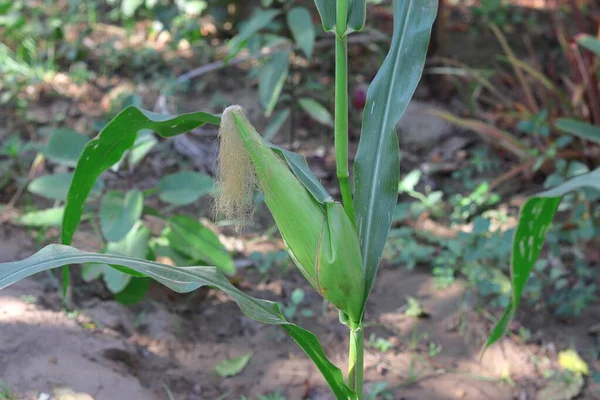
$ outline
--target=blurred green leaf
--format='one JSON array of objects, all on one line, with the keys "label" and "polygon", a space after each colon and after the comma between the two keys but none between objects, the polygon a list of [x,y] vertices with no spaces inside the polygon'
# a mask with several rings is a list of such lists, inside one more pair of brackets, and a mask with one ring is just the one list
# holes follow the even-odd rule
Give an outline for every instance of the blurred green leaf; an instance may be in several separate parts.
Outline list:
[{"label": "blurred green leaf", "polygon": [[182,215],[170,217],[169,222],[170,227],[166,232],[165,236],[168,240],[171,247],[193,260],[205,262],[209,264],[217,266],[221,271],[229,275],[234,275],[236,271],[232,257],[227,250],[221,243],[218,237],[214,232],[203,225],[195,219]]},{"label": "blurred green leaf", "polygon": [[[46,175],[35,178],[28,186],[28,191],[38,195],[52,200],[63,201],[66,199],[73,177],[73,173],[59,173],[61,174]],[[95,184],[91,185],[91,195],[101,195],[104,186],[102,181],[98,180]]]},{"label": "blurred green leaf", "polygon": [[137,137],[132,148],[129,152],[128,161],[130,166],[135,166],[142,161],[145,156],[158,144],[158,141],[154,135],[150,130],[143,130],[139,132]]},{"label": "blurred green leaf", "polygon": [[376,275],[384,246],[389,233],[398,195],[399,171],[399,146],[395,127],[405,112],[420,79],[423,69],[432,27],[437,11],[437,0],[408,0],[394,2],[394,30],[390,50],[382,66],[369,88],[363,116],[363,126],[354,166],[355,184],[354,203],[365,273],[365,302],[367,298]]},{"label": "blurred green leaf", "polygon": [[304,7],[299,6],[291,9],[287,14],[287,22],[296,44],[300,47],[309,60],[313,53],[315,39],[316,35],[311,16],[309,11]]},{"label": "blurred green leaf", "polygon": [[273,54],[268,58],[262,66],[259,73],[259,97],[261,105],[265,108],[265,112],[266,116],[270,116],[276,105],[288,74],[291,51],[287,50]]},{"label": "blurred green leaf", "polygon": [[230,41],[228,46],[230,50],[226,58],[227,61],[236,55],[251,37],[271,23],[275,17],[276,17],[280,14],[280,10],[273,9],[263,10],[257,9],[253,16],[243,25],[238,34]]},{"label": "blurred green leaf", "polygon": [[121,241],[141,218],[143,209],[143,194],[138,190],[132,190],[125,195],[121,192],[117,191],[113,191],[106,193],[101,202],[99,215],[101,228],[103,234],[106,239],[111,242],[117,242]]},{"label": "blurred green leaf", "polygon": [[330,112],[322,105],[318,102],[313,99],[309,98],[301,98],[298,100],[298,104],[302,110],[304,110],[310,117],[324,125],[332,127],[333,125],[333,118]]},{"label": "blurred green leaf", "polygon": [[[130,231],[120,242],[109,242],[106,249],[106,253],[133,258],[145,259],[148,253],[149,240],[151,234],[150,230],[141,224],[137,224],[135,228]],[[125,273],[118,269],[110,267],[104,269],[103,278],[107,286],[112,293],[119,293],[128,285],[132,278],[131,274]]]},{"label": "blurred green leaf", "polygon": [[595,54],[595,55],[600,56],[600,39],[594,37],[590,35],[584,34],[583,34],[578,37],[577,42],[579,45],[589,50]]},{"label": "blurred green leaf", "polygon": [[142,6],[144,4],[144,0],[121,0],[121,13],[122,11],[124,17],[129,18],[130,18],[134,15],[138,8]]},{"label": "blurred green leaf", "polygon": [[164,202],[180,206],[193,203],[201,197],[207,195],[212,191],[214,183],[213,179],[209,176],[198,172],[184,171],[163,177],[159,182],[157,187],[159,198]]},{"label": "blurred green leaf", "polygon": [[229,359],[224,360],[217,364],[215,371],[218,376],[223,377],[229,377],[237,375],[246,367],[250,360],[253,354],[252,352],[240,357]]},{"label": "blurred green leaf", "polygon": [[43,210],[39,210],[26,213],[20,216],[16,219],[16,223],[20,225],[36,227],[60,227],[61,225],[64,212],[64,207],[56,207]]},{"label": "blurred green leaf", "polygon": [[291,109],[287,108],[280,111],[272,117],[267,125],[264,130],[263,136],[266,141],[271,141],[276,134],[280,131],[282,126],[287,120],[290,114],[290,110]]},{"label": "blurred green leaf", "polygon": [[129,305],[137,303],[144,299],[150,286],[151,282],[151,278],[132,278],[124,289],[118,293],[115,294],[115,300],[120,303],[125,305]]},{"label": "blurred green leaf", "polygon": [[566,132],[576,136],[582,139],[591,141],[595,143],[600,144],[600,127],[596,126],[573,119],[565,118],[561,118],[556,121],[555,124],[556,127]]},{"label": "blurred green leaf", "polygon": [[48,143],[43,153],[47,159],[55,163],[71,167],[75,166],[85,146],[90,139],[70,129],[54,129],[51,133]]}]

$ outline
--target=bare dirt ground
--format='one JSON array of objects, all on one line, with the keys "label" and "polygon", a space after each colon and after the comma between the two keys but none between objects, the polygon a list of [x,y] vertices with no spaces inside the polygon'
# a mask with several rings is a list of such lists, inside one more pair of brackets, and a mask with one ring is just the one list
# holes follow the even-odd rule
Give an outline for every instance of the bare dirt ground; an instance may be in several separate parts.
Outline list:
[{"label": "bare dirt ground", "polygon": [[[93,297],[82,303],[80,311],[68,313],[61,309],[57,292],[50,288],[48,279],[42,275],[0,291],[0,375],[4,383],[23,399],[38,399],[40,393],[52,393],[61,388],[87,394],[98,400],[133,399],[168,399],[167,388],[175,399],[234,399],[268,393],[279,388],[288,399],[332,399],[320,374],[298,347],[277,327],[258,324],[242,315],[234,304],[219,292],[203,289],[195,294],[177,297],[156,285],[150,299],[132,308]],[[372,348],[366,348],[366,380],[368,388],[385,381],[393,399],[533,399],[537,390],[545,384],[533,356],[543,359],[564,342],[578,338],[578,348],[593,347],[593,341],[585,339],[589,323],[584,320],[567,327],[553,322],[537,332],[537,344],[525,345],[511,337],[489,350],[479,363],[478,353],[491,324],[470,309],[461,285],[457,283],[448,289],[437,290],[430,274],[383,266],[368,307],[366,337],[372,334],[390,341],[393,347],[385,352]],[[306,308],[313,310],[315,317],[299,317],[297,322],[318,335],[333,362],[342,368],[346,366],[347,333],[332,309],[323,310],[322,302],[293,269],[282,279],[280,272],[273,272],[264,282],[253,270],[245,270],[242,288],[255,296],[275,300],[285,297],[298,284],[307,292]],[[26,232],[5,228],[0,238],[0,262],[19,259],[31,253],[32,244]],[[253,352],[251,362],[238,376],[220,379],[215,373],[215,365],[222,360],[243,355]],[[416,319],[405,315],[406,296],[412,296],[421,302],[426,318]],[[440,349],[439,354],[429,352],[434,343]],[[590,389],[584,398],[595,398]]]}]

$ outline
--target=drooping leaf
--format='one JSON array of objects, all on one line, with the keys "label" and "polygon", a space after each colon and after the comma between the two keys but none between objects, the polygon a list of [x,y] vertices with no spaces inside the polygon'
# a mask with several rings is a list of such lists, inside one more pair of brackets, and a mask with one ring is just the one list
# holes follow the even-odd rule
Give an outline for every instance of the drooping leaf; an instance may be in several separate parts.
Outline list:
[{"label": "drooping leaf", "polygon": [[229,51],[225,61],[227,61],[236,55],[244,46],[251,37],[271,23],[271,21],[280,14],[280,11],[275,9],[262,10],[258,9],[255,13],[245,24],[240,30],[238,34],[229,43]]},{"label": "drooping leaf", "polygon": [[297,6],[288,11],[287,16],[287,22],[294,39],[296,43],[309,59],[312,57],[316,35],[311,16],[309,11],[305,7]]},{"label": "drooping leaf", "polygon": [[600,39],[594,37],[590,35],[585,34],[578,36],[577,42],[579,45],[587,49],[592,52],[596,55],[600,57]]},{"label": "drooping leaf", "polygon": [[223,246],[218,237],[213,231],[203,225],[195,219],[182,215],[170,217],[169,222],[170,227],[164,235],[168,240],[171,247],[181,253],[193,260],[206,262],[206,263],[217,266],[220,270],[229,275],[234,275],[236,271],[233,260],[227,249]]},{"label": "drooping leaf", "polygon": [[265,111],[266,116],[270,116],[276,105],[288,74],[291,51],[283,51],[272,55],[269,59],[267,59],[261,68],[259,74],[259,99]]},{"label": "drooping leaf", "polygon": [[585,140],[588,140],[598,144],[600,144],[600,127],[596,126],[583,122],[574,119],[566,118],[561,118],[556,121],[555,124],[556,127],[562,130]]},{"label": "drooping leaf", "polygon": [[[66,199],[73,177],[73,173],[56,173],[58,174],[44,175],[34,179],[28,186],[28,191],[48,199],[59,201],[63,201]],[[90,192],[95,195],[99,195],[103,189],[103,185],[102,181],[98,181],[90,186]]]},{"label": "drooping leaf", "polygon": [[35,227],[60,227],[62,220],[64,212],[64,207],[56,207],[52,208],[43,210],[29,212],[24,214],[20,216],[16,219],[16,223],[20,225]]},{"label": "drooping leaf", "polygon": [[75,166],[85,146],[90,139],[70,129],[54,129],[51,133],[48,143],[43,153],[47,159],[55,163],[71,167]]},{"label": "drooping leaf", "polygon": [[0,264],[0,289],[36,273],[70,264],[93,263],[99,263],[125,266],[154,279],[175,291],[183,293],[192,291],[204,285],[212,286],[223,291],[235,301],[245,315],[256,321],[268,324],[281,325],[308,355],[319,369],[331,388],[336,398],[340,400],[357,399],[356,394],[345,385],[343,373],[328,360],[316,336],[310,332],[286,321],[276,303],[251,297],[242,292],[231,284],[223,274],[215,267],[175,267],[155,262],[141,260],[115,255],[83,252],[71,247],[62,245],[50,245],[25,260]]},{"label": "drooping leaf", "polygon": [[242,372],[249,362],[253,354],[252,351],[246,355],[230,359],[226,359],[217,364],[215,368],[215,372],[218,376],[223,377],[228,377],[235,376]]},{"label": "drooping leaf", "polygon": [[363,128],[354,167],[355,179],[355,194],[354,201],[366,280],[366,300],[375,277],[383,249],[390,229],[396,203],[399,177],[399,159],[398,140],[395,129],[396,125],[404,113],[420,79],[423,68],[432,26],[437,12],[437,0],[394,0],[394,31],[390,50],[382,66],[368,90],[367,100],[363,115]]},{"label": "drooping leaf", "polygon": [[201,197],[209,194],[212,190],[214,183],[211,177],[203,173],[188,171],[182,171],[174,174],[163,177],[158,184],[158,194],[160,199],[164,202],[180,206],[193,203]]},{"label": "drooping leaf", "polygon": [[266,141],[271,141],[273,138],[280,130],[283,125],[287,120],[290,114],[290,110],[291,109],[287,108],[280,111],[271,118],[268,124],[264,129],[263,136]]},{"label": "drooping leaf", "polygon": [[512,300],[493,330],[490,335],[484,349],[489,347],[504,336],[517,309],[526,284],[543,246],[547,231],[550,226],[563,196],[570,192],[586,188],[600,189],[600,168],[590,173],[578,176],[550,190],[541,193],[529,198],[521,208],[518,226],[513,239],[511,262]]},{"label": "drooping leaf", "polygon": [[332,127],[333,125],[333,118],[330,112],[321,104],[313,99],[309,98],[301,98],[298,100],[298,104],[310,117],[324,125]]},{"label": "drooping leaf", "polygon": [[140,130],[149,128],[164,137],[172,137],[190,130],[207,123],[218,125],[220,122],[220,118],[211,114],[201,112],[185,114],[175,117],[167,116],[139,109],[134,106],[129,106],[122,111],[101,131],[99,135],[87,144],[77,164],[68,194],[62,228],[62,243],[70,244],[74,233],[80,223],[83,205],[96,181],[101,174],[120,160],[124,153],[132,147]]},{"label": "drooping leaf", "polygon": [[117,191],[113,191],[106,193],[101,202],[99,215],[101,228],[103,234],[106,239],[111,242],[119,242],[127,235],[136,223],[140,220],[143,209],[143,194],[138,190],[132,190],[125,195],[121,192]]}]

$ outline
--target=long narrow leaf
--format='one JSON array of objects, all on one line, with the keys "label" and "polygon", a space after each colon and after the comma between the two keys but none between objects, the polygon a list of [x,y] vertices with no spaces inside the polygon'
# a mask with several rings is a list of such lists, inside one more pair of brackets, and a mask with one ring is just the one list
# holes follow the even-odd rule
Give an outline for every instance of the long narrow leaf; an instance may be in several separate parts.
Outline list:
[{"label": "long narrow leaf", "polygon": [[268,324],[281,325],[309,356],[314,361],[333,391],[337,399],[344,400],[357,398],[353,391],[345,385],[342,372],[329,361],[315,335],[308,331],[286,321],[276,303],[251,297],[233,286],[221,272],[216,267],[175,267],[163,264],[126,257],[113,255],[84,252],[68,246],[60,245],[50,245],[25,260],[0,264],[0,289],[36,273],[70,264],[95,263],[119,265],[135,270],[154,279],[175,291],[183,293],[192,291],[205,285],[217,288],[223,291],[235,301],[245,315],[256,321]]},{"label": "long narrow leaf", "polygon": [[562,130],[585,140],[588,140],[595,143],[600,144],[600,127],[596,126],[583,122],[573,119],[565,118],[561,118],[556,121],[555,126]]},{"label": "long narrow leaf", "polygon": [[220,118],[211,114],[202,112],[185,114],[175,117],[167,116],[143,110],[133,106],[129,106],[116,116],[100,133],[96,138],[87,143],[77,164],[68,193],[62,227],[62,244],[70,244],[74,233],[80,222],[84,203],[99,176],[122,158],[123,154],[133,146],[138,132],[143,129],[150,129],[165,137],[172,137],[190,130],[207,123],[218,125],[220,122]]},{"label": "long narrow leaf", "polygon": [[522,294],[528,279],[536,262],[545,240],[547,230],[551,224],[557,209],[563,196],[570,192],[588,187],[600,190],[600,168],[592,172],[574,178],[557,187],[529,198],[522,207],[518,225],[513,241],[511,260],[511,275],[513,290],[512,301],[493,330],[489,337],[484,349],[489,347],[504,336],[513,317],[519,305]]},{"label": "long narrow leaf", "polygon": [[577,43],[581,46],[587,49],[592,52],[596,55],[600,57],[600,39],[592,37],[591,35],[583,34],[577,38]]},{"label": "long narrow leaf", "polygon": [[403,115],[421,77],[432,27],[437,11],[437,0],[394,0],[394,19],[395,23],[391,48],[382,66],[369,89],[363,119],[363,128],[355,163],[355,194],[354,201],[366,280],[366,294],[368,295],[375,277],[383,249],[390,229],[397,198],[397,190],[399,178],[399,156],[398,141],[395,126]]}]

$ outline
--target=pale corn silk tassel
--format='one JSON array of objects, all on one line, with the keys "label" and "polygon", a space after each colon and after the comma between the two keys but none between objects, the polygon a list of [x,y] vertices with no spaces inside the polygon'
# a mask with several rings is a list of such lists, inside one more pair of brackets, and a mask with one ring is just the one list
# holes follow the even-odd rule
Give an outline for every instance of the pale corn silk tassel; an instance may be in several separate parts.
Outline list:
[{"label": "pale corn silk tassel", "polygon": [[250,157],[238,130],[233,113],[235,112],[245,117],[243,108],[238,105],[232,105],[223,111],[219,130],[220,146],[217,161],[217,173],[216,178],[219,189],[215,197],[215,209],[218,214],[226,219],[235,221],[235,226],[238,233],[251,221],[255,206],[253,193],[257,186],[257,180]]}]

